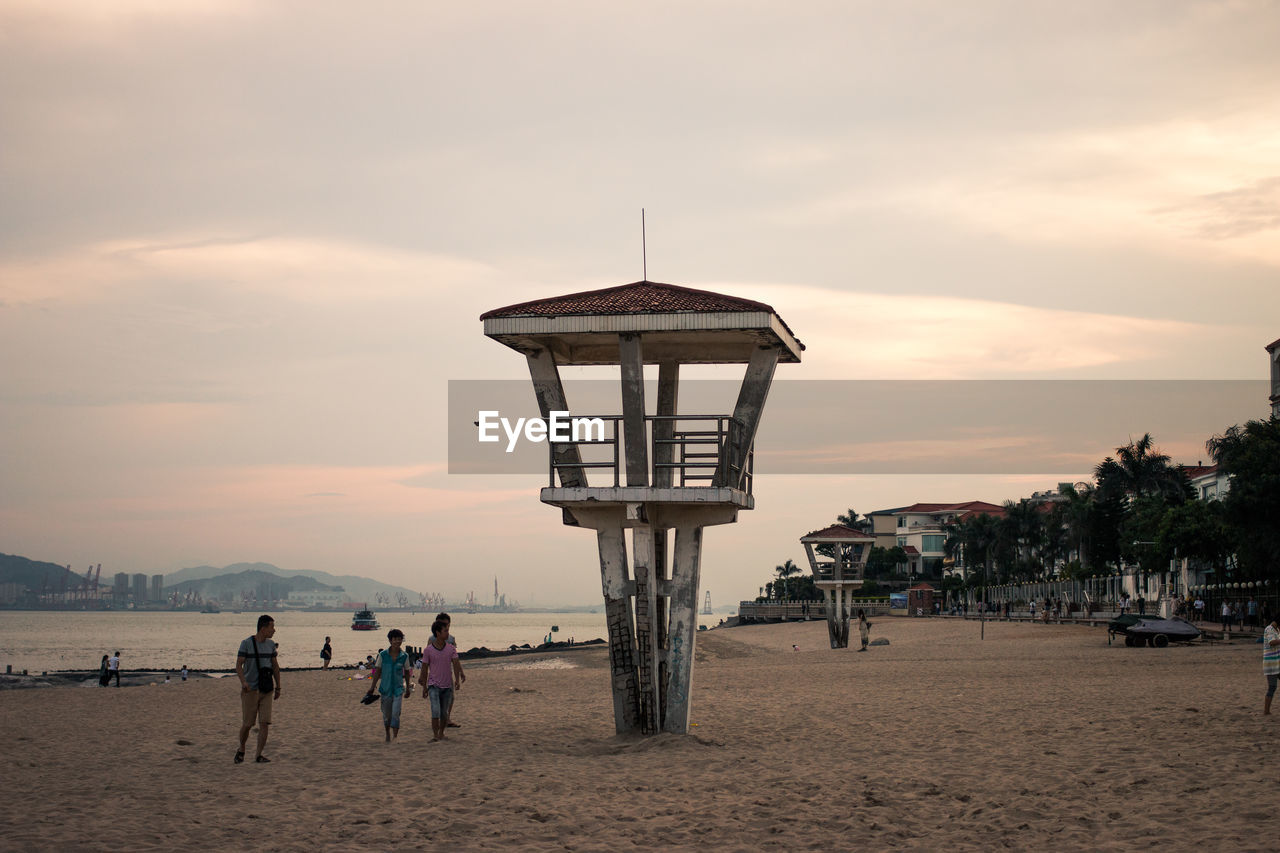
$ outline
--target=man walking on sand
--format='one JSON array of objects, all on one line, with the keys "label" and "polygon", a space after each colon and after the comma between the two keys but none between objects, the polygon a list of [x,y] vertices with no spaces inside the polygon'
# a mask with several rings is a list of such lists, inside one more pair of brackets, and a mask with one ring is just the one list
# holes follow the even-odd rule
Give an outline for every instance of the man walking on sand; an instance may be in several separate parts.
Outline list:
[{"label": "man walking on sand", "polygon": [[1264,715],[1270,715],[1272,702],[1280,675],[1280,617],[1273,617],[1269,625],[1265,628],[1263,636],[1263,673],[1266,678],[1268,687],[1264,702]]},{"label": "man walking on sand", "polygon": [[398,737],[403,697],[412,691],[411,672],[408,653],[401,649],[404,636],[400,630],[393,628],[388,632],[389,648],[380,651],[376,658],[367,695],[372,696],[376,686],[381,695],[381,707],[387,743]]},{"label": "man walking on sand", "polygon": [[259,617],[255,634],[242,641],[237,654],[236,673],[241,689],[242,723],[239,735],[239,748],[234,757],[236,765],[244,761],[247,738],[256,720],[258,728],[255,763],[269,763],[263,753],[271,723],[273,700],[281,696],[280,675],[276,646],[272,638],[275,632],[274,619],[265,613]]},{"label": "man walking on sand", "polygon": [[438,619],[432,625],[432,638],[423,649],[423,667],[419,678],[423,698],[429,698],[432,717],[433,741],[443,741],[449,720],[448,715],[453,693],[465,680],[456,647],[447,643],[449,627],[446,623]]},{"label": "man walking on sand", "polygon": [[108,665],[108,684],[111,677],[114,677],[116,687],[120,688],[120,653],[117,649],[109,660]]},{"label": "man walking on sand", "polygon": [[[457,644],[455,637],[450,633],[451,629],[451,617],[447,612],[442,612],[437,615],[437,619],[445,623],[448,643],[456,650]],[[454,721],[453,707],[456,696],[451,694],[446,715],[448,719],[447,727],[459,728],[461,725]]]}]

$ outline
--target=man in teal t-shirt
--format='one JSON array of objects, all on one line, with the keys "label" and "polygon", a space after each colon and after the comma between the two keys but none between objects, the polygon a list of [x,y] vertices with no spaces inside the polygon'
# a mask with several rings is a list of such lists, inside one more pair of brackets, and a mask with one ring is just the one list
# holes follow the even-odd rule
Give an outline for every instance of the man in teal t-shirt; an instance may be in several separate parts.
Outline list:
[{"label": "man in teal t-shirt", "polygon": [[400,630],[392,628],[388,633],[389,648],[380,651],[375,661],[368,695],[373,695],[376,686],[381,695],[381,706],[387,743],[398,737],[403,698],[407,690],[411,689],[412,672],[407,652],[402,650],[404,635]]}]

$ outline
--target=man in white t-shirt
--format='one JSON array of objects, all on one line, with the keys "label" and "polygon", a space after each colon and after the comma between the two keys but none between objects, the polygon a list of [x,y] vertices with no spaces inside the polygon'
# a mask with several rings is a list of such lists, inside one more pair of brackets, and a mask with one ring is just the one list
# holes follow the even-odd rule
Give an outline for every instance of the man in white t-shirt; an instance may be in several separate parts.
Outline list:
[{"label": "man in white t-shirt", "polygon": [[117,649],[108,662],[108,668],[109,678],[114,677],[116,687],[120,688],[120,653]]}]

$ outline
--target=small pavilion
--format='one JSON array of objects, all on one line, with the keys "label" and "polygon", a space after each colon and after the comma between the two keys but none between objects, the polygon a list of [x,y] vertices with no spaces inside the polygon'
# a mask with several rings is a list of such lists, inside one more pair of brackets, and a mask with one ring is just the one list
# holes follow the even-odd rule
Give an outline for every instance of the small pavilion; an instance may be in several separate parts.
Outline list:
[{"label": "small pavilion", "polygon": [[[754,442],[776,365],[800,362],[803,345],[770,306],[748,299],[644,280],[624,285],[511,305],[481,314],[485,334],[525,356],[542,419],[559,412],[603,422],[602,435],[549,442],[549,485],[540,492],[542,502],[561,508],[563,523],[596,531],[608,633],[616,732],[687,732],[689,719],[703,527],[735,522],[739,510],[753,509],[752,483]],[[732,413],[701,414],[697,400],[679,400],[681,364],[745,364],[745,375]],[[572,413],[559,371],[565,365],[617,365],[621,378],[621,413]],[[645,365],[657,365],[656,399],[646,400]]]},{"label": "small pavilion", "polygon": [[863,586],[866,563],[875,540],[875,536],[843,525],[833,525],[822,530],[806,534],[799,541],[804,545],[816,586],[823,593],[831,648],[848,648],[850,605],[856,591]]}]

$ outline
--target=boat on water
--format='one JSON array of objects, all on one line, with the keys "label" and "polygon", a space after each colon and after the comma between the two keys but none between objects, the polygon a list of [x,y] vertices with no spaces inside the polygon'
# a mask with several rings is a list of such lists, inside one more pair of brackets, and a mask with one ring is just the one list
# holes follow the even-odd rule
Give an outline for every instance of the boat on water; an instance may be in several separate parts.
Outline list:
[{"label": "boat on water", "polygon": [[215,603],[211,602],[207,602],[201,610],[200,612],[208,614],[217,614],[221,612],[219,606]]},{"label": "boat on water", "polygon": [[380,627],[373,612],[368,609],[361,609],[354,613],[351,626],[352,630],[375,630]]}]

